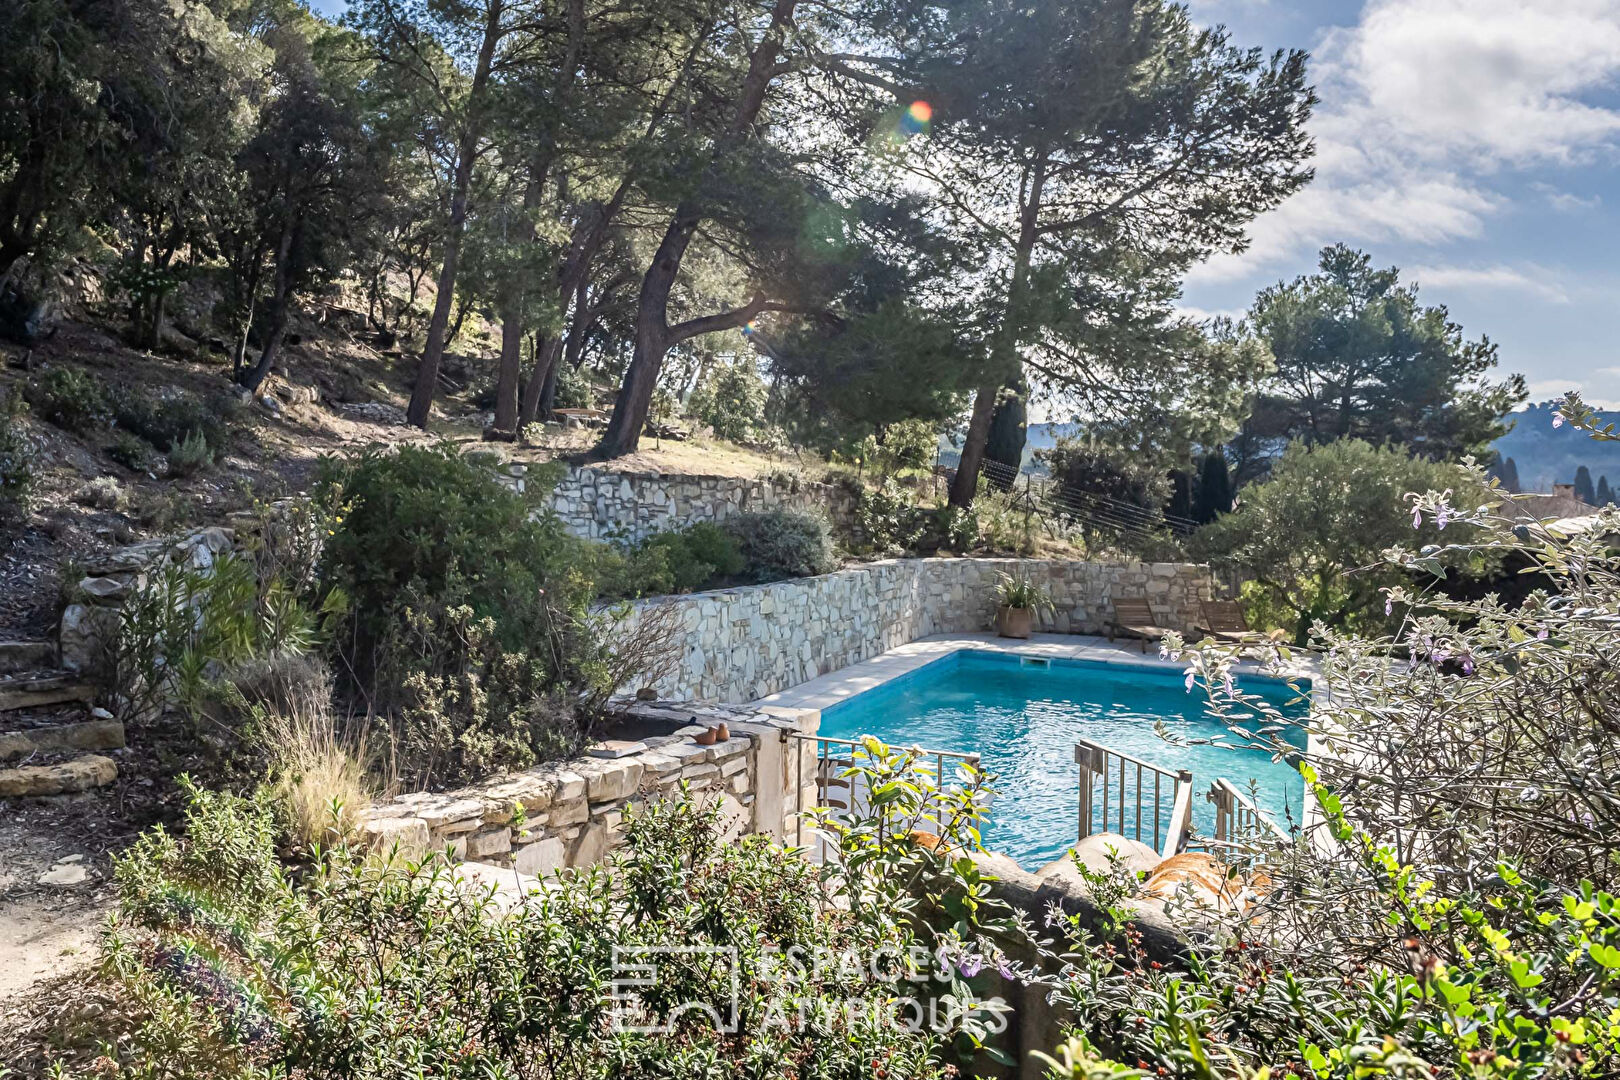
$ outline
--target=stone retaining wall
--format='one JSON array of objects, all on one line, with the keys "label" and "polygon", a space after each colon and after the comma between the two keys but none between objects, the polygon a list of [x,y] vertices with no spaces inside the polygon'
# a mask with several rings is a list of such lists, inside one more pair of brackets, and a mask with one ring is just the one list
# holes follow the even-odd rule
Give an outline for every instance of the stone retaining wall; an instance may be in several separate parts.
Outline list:
[{"label": "stone retaining wall", "polygon": [[753,701],[931,634],[976,632],[991,629],[995,612],[993,590],[998,572],[1026,571],[1050,590],[1056,609],[1041,616],[1039,630],[1065,633],[1106,634],[1112,618],[1111,596],[1148,599],[1160,624],[1189,634],[1198,618],[1198,601],[1213,597],[1213,582],[1207,566],[1176,563],[1099,563],[1052,560],[976,559],[897,559],[864,564],[819,577],[642,601],[630,613],[633,621],[655,606],[674,608],[682,654],[677,672],[654,685],[660,694],[672,698],[734,702]]},{"label": "stone retaining wall", "polygon": [[[614,538],[638,541],[650,534],[701,521],[719,521],[743,513],[778,508],[825,513],[835,521],[847,520],[853,512],[853,497],[842,488],[800,480],[620,471],[587,467],[571,467],[556,487],[552,507],[570,533],[590,539]],[[523,465],[508,466],[516,487],[524,483]]]},{"label": "stone retaining wall", "polygon": [[[598,862],[623,841],[625,810],[629,805],[671,794],[683,780],[697,798],[720,801],[726,835],[756,834],[783,835],[798,804],[789,794],[794,777],[814,776],[814,741],[789,738],[791,732],[815,733],[820,721],[816,710],[747,708],[662,702],[619,704],[624,716],[678,727],[670,734],[629,742],[606,742],[579,760],[550,763],[452,792],[408,794],[371,806],[362,817],[361,831],[375,848],[398,847],[411,856],[448,849],[454,858],[514,867],[519,873],[542,876],[559,869],[584,867]],[[704,747],[693,737],[721,720],[730,728],[729,740]]]}]

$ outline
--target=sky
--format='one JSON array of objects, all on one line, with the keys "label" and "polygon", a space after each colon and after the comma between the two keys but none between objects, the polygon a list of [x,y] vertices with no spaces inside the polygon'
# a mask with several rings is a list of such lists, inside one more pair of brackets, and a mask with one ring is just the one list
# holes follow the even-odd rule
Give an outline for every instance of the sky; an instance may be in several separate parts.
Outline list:
[{"label": "sky", "polygon": [[1255,220],[1245,254],[1219,256],[1194,269],[1187,282],[1184,307],[1193,314],[1242,314],[1259,288],[1312,271],[1320,247],[1341,241],[1368,252],[1378,266],[1397,265],[1427,304],[1443,303],[1470,338],[1486,335],[1500,346],[1500,370],[1524,373],[1535,401],[1579,389],[1593,405],[1620,407],[1620,0],[1192,0],[1193,16],[1208,24],[1225,24],[1237,45],[1307,48],[1320,102],[1310,125],[1317,144],[1315,180],[1276,210]]}]

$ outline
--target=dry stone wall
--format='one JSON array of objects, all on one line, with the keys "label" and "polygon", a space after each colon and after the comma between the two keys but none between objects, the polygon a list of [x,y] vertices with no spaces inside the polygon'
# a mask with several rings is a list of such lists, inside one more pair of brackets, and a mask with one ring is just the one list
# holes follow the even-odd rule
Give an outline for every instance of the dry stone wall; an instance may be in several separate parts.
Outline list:
[{"label": "dry stone wall", "polygon": [[[551,507],[571,533],[590,539],[625,539],[633,542],[657,532],[701,521],[717,522],[739,514],[776,508],[821,512],[840,522],[852,513],[852,497],[840,487],[797,480],[622,471],[585,467],[570,468],[556,487]],[[516,464],[507,467],[515,487],[525,484],[526,467]]]},{"label": "dry stone wall", "polygon": [[[539,876],[598,863],[624,841],[626,809],[645,800],[667,797],[684,781],[698,800],[718,800],[727,835],[757,834],[784,836],[798,807],[789,787],[815,773],[814,742],[790,737],[795,732],[814,734],[820,722],[816,710],[739,708],[734,706],[625,702],[618,706],[625,717],[673,726],[671,734],[630,741],[605,741],[583,759],[549,763],[451,792],[406,794],[371,806],[362,817],[361,832],[374,848],[394,848],[411,857],[447,850],[453,858],[513,867],[520,873]],[[693,737],[724,720],[731,736],[710,746],[699,745]]]},{"label": "dry stone wall", "polygon": [[1028,572],[1053,595],[1055,610],[1041,615],[1040,631],[1105,634],[1112,620],[1112,597],[1148,599],[1160,625],[1190,633],[1198,617],[1198,601],[1213,597],[1213,583],[1207,566],[1177,563],[1101,563],[1054,560],[972,559],[896,559],[864,564],[819,577],[642,601],[631,612],[632,621],[654,606],[672,608],[682,652],[677,671],[654,685],[663,697],[728,702],[752,701],[931,634],[975,632],[991,629],[995,612],[994,588],[997,572]]}]

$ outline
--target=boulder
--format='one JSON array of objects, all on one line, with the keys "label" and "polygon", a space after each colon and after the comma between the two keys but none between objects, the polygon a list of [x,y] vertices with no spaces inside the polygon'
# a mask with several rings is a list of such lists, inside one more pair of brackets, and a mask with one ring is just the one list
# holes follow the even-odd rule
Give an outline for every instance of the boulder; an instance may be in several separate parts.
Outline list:
[{"label": "boulder", "polygon": [[1163,861],[1144,882],[1142,892],[1144,897],[1165,901],[1176,899],[1190,900],[1194,905],[1219,910],[1238,908],[1246,886],[1245,882],[1214,856],[1205,852],[1184,852]]}]

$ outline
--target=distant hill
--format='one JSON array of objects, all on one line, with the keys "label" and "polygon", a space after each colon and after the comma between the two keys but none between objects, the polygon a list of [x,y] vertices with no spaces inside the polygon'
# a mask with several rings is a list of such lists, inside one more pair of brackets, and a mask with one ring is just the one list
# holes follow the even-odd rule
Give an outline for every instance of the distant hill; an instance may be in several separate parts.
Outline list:
[{"label": "distant hill", "polygon": [[[1080,431],[1080,424],[1073,422],[1063,423],[1041,423],[1028,425],[1022,467],[1025,472],[1034,468],[1033,453],[1037,450],[1053,448],[1060,437],[1072,437]],[[940,461],[943,465],[954,467],[959,459],[960,450],[942,435],[940,445]]]},{"label": "distant hill", "polygon": [[[1620,442],[1598,442],[1568,427],[1554,428],[1551,419],[1558,402],[1551,401],[1530,406],[1510,417],[1516,422],[1512,430],[1492,445],[1503,458],[1514,458],[1522,491],[1550,491],[1553,483],[1572,483],[1578,466],[1585,464],[1589,469],[1594,482],[1607,475],[1611,486],[1620,484]],[[1598,412],[1602,421],[1620,424],[1620,412]]]}]

